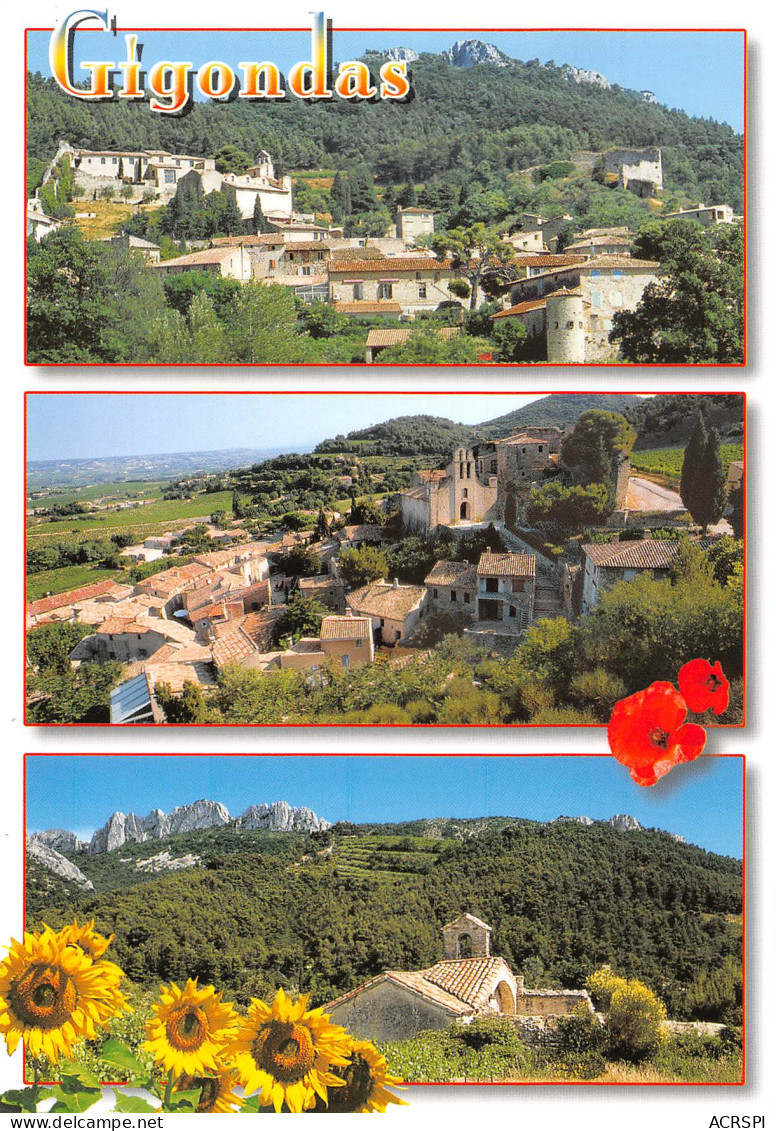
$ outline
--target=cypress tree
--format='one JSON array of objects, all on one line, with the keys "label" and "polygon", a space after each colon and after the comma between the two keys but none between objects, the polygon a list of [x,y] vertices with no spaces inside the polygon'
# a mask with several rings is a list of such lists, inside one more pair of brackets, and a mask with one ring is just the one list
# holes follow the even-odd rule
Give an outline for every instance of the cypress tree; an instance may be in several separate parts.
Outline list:
[{"label": "cypress tree", "polygon": [[697,417],[695,427],[685,450],[682,466],[680,485],[680,493],[683,504],[694,518],[695,511],[699,472],[706,446],[708,437],[703,414],[699,413]]},{"label": "cypress tree", "polygon": [[264,234],[270,231],[269,225],[264,215],[261,203],[260,194],[257,192],[253,211],[252,224],[254,234]]},{"label": "cypress tree", "polygon": [[712,428],[708,435],[699,465],[694,494],[694,507],[691,512],[693,519],[702,526],[704,535],[709,525],[717,524],[722,516],[727,502],[726,477],[720,451],[720,436],[716,428]]}]

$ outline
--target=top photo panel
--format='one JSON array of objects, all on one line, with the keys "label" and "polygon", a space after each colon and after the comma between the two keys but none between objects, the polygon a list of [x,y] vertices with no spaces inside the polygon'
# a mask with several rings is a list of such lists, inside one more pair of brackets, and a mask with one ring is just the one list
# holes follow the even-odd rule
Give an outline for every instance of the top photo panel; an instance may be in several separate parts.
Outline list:
[{"label": "top photo panel", "polygon": [[26,361],[28,365],[409,366],[687,365],[740,366],[746,364],[746,33],[742,30],[369,30],[332,27],[323,13],[312,13],[306,28],[218,30],[119,28],[105,13],[78,11],[55,27],[26,32]]}]

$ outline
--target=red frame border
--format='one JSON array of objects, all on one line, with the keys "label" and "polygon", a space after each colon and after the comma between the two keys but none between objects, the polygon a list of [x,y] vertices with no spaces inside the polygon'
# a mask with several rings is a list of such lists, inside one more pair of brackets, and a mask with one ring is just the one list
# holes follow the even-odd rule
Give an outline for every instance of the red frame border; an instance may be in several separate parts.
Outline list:
[{"label": "red frame border", "polygon": [[[24,590],[22,642],[24,725],[46,728],[115,728],[111,723],[56,723],[34,724],[27,721],[26,609],[27,605],[27,582],[26,563],[27,541],[26,504],[27,494],[27,442],[28,398],[42,396],[207,396],[323,396],[327,397],[380,396],[437,396],[442,397],[527,395],[517,392],[466,390],[459,392],[389,390],[369,391],[288,390],[246,391],[232,389],[216,391],[163,389],[138,391],[118,390],[73,389],[30,391],[24,392],[24,472],[23,476],[24,536],[23,586]],[[140,723],[131,725],[138,730],[157,727],[206,729],[227,728],[298,729],[310,726],[320,729],[403,729],[409,732],[423,729],[472,731],[482,729],[514,731],[542,727],[546,724],[526,723],[484,723],[462,724],[426,723],[404,724],[323,723],[209,723],[205,724],[171,723]],[[734,391],[729,394],[743,397],[744,428],[743,435],[744,461],[744,511],[743,560],[744,570],[743,629],[743,719],[741,723],[723,725],[714,729],[739,729],[747,726],[747,641],[748,481],[748,393]],[[694,391],[644,391],[651,396],[717,395],[718,391]],[[555,723],[552,729],[603,729],[606,723]],[[536,396],[582,394],[585,390],[559,390],[546,394],[536,390]],[[624,393],[619,388],[590,391],[600,395]]]},{"label": "red frame border", "polygon": [[[585,1080],[553,1081],[485,1081],[403,1082],[410,1087],[453,1087],[457,1088],[480,1087],[587,1087],[610,1088],[741,1087],[746,1085],[747,1049],[747,979],[746,975],[747,921],[747,852],[748,846],[747,823],[747,756],[735,754],[706,755],[715,759],[741,759],[742,789],[742,1009],[743,1015],[742,1074],[740,1081],[678,1081],[626,1082]],[[26,890],[27,760],[31,757],[122,757],[144,758],[165,757],[212,757],[213,755],[200,752],[166,752],[158,751],[146,753],[100,752],[96,751],[73,753],[61,751],[53,754],[40,752],[25,752],[23,759],[22,900],[22,933],[26,928]],[[609,758],[608,754],[529,754],[495,753],[474,754],[462,753],[432,755],[441,758],[473,757],[492,758]],[[338,758],[361,757],[423,757],[423,755],[397,754],[333,754],[325,752],[312,752],[292,756]],[[219,757],[277,757],[269,753],[246,754],[242,751],[220,752]],[[31,1083],[26,1076],[26,1047],[23,1045],[23,1084]],[[103,1086],[122,1086],[123,1081],[106,1081]]]},{"label": "red frame border", "polygon": [[[748,363],[748,44],[747,28],[663,27],[603,28],[599,27],[555,28],[478,27],[456,28],[422,27],[415,28],[369,27],[339,27],[339,32],[514,32],[523,33],[553,31],[565,32],[739,33],[743,35],[743,147],[744,247],[743,306],[744,310],[743,357],[741,362],[711,363],[633,363],[611,362],[557,363],[543,362],[484,365],[480,363],[442,363],[432,366],[413,363],[403,363],[390,367],[404,370],[423,369],[492,370],[500,372],[521,370],[531,372],[537,369],[633,369],[640,370],[745,368]],[[27,292],[27,238],[26,229],[28,141],[27,125],[28,67],[28,35],[32,32],[51,32],[53,28],[28,27],[24,29],[24,153],[23,167],[25,220],[23,251],[23,287],[24,366],[37,369],[157,369],[295,369],[303,372],[311,370],[373,369],[368,362],[285,362],[281,363],[257,362],[250,365],[231,362],[200,363],[118,362],[29,362],[28,357]],[[115,31],[162,32],[268,32],[272,33],[305,32],[310,28],[257,28],[143,27],[129,28],[117,27]],[[80,28],[81,32],[100,32],[99,28]]]}]

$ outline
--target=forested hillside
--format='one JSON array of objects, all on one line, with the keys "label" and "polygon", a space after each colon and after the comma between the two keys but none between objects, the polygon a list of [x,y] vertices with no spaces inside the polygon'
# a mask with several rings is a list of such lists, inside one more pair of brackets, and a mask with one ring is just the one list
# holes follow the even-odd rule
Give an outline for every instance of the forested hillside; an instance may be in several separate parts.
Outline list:
[{"label": "forested hillside", "polygon": [[626,417],[637,431],[636,450],[681,445],[688,441],[695,425],[698,413],[703,413],[708,427],[716,427],[724,440],[742,440],[744,435],[744,398],[742,394],[677,394],[668,397],[658,396],[639,400],[625,410]]},{"label": "forested hillside", "polygon": [[[607,961],[622,973],[644,979],[665,999],[671,1015],[733,1020],[740,1018],[741,862],[679,843],[667,834],[561,822],[552,824],[510,823],[455,842],[438,836],[388,836],[386,825],[289,839],[271,857],[255,842],[245,842],[246,851],[210,856],[206,865],[98,894],[66,892],[53,881],[44,885],[39,867],[28,870],[28,927],[59,926],[73,916],[95,918],[98,929],[116,935],[112,956],[135,981],[195,977],[231,988],[240,998],[284,985],[311,992],[317,1005],[387,968],[419,969],[441,956],[440,927],[466,909],[493,925],[493,948],[533,985],[581,986],[588,972]],[[88,874],[97,859],[78,853],[72,859]],[[129,856],[124,847],[96,864],[104,872],[114,855]],[[186,834],[186,851],[197,851],[195,834]],[[159,851],[156,844],[140,846],[143,856]],[[178,837],[169,846],[179,855]]]},{"label": "forested hillside", "polygon": [[[87,103],[68,96],[39,74],[28,77],[28,151],[31,158],[47,163],[62,138],[81,148],[157,148],[209,156],[228,144],[251,155],[265,148],[284,169],[348,168],[365,162],[381,183],[426,182],[425,203],[449,211],[451,190],[478,181],[483,189],[504,185],[505,178],[521,169],[569,159],[578,150],[600,150],[614,146],[661,146],[666,189],[691,198],[729,204],[739,213],[743,207],[743,140],[731,127],[643,101],[636,92],[567,81],[561,67],[516,61],[504,69],[488,64],[460,70],[434,55],[424,55],[412,65],[413,99],[403,104],[368,103],[353,105],[337,100],[307,104],[294,99],[273,103],[196,104],[183,119],[151,114],[144,103]],[[514,193],[510,205],[521,205],[520,193]]]}]

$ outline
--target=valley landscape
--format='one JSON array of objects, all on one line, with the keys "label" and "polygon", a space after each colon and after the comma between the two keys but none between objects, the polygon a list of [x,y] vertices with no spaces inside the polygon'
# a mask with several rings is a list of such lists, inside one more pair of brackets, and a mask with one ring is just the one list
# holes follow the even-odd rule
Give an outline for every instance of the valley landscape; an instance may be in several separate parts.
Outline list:
[{"label": "valley landscape", "polygon": [[[87,842],[65,828],[28,830],[26,921],[29,930],[94,919],[98,930],[114,935],[113,958],[125,970],[137,1002],[158,981],[192,977],[224,987],[238,1004],[283,988],[310,994],[315,1006],[336,1002],[390,971],[437,970],[443,926],[465,911],[493,930],[492,953],[520,978],[519,1008],[477,1013],[469,1037],[482,1030],[476,1057],[459,1023],[432,1021],[418,1032],[407,1013],[407,1036],[383,1041],[392,1066],[406,1079],[570,1078],[735,1080],[737,1070],[736,1035],[742,1020],[741,956],[742,908],[741,860],[686,843],[681,833],[646,827],[635,816],[559,816],[549,820],[516,815],[517,795],[526,797],[524,812],[558,801],[630,793],[615,771],[593,759],[566,758],[538,768],[502,759],[496,780],[513,816],[444,816],[447,795],[431,804],[440,816],[386,822],[328,819],[310,807],[254,800],[236,817],[219,801],[201,800],[143,818],[113,812]],[[607,965],[621,978],[639,980],[665,1003],[672,1034],[648,1058],[601,1054],[602,1043],[579,1046],[586,1017],[545,1021],[537,1043],[530,1018],[544,1000],[586,1001],[592,973]],[[697,817],[707,797],[730,844],[740,841],[740,767],[714,759],[684,780],[685,799],[668,807],[671,824],[702,830]],[[406,774],[356,759],[346,778],[338,767],[334,784],[347,781],[355,806],[379,810],[370,783],[386,775],[417,796],[412,802],[396,799],[390,809],[422,810],[434,759],[404,759]],[[91,772],[91,759],[76,759],[72,772],[50,758],[31,756],[28,803],[36,813],[41,783],[72,773],[73,788]],[[463,768],[447,765],[445,795],[469,773],[470,802],[458,812],[476,813],[485,780],[471,758]],[[379,1012],[366,996],[359,1020],[369,1038],[380,1037]],[[168,792],[175,761],[170,769],[158,761],[159,789]],[[529,801],[532,781],[553,799]],[[221,760],[228,784],[235,778],[227,758]],[[123,760],[141,775],[143,758]]]}]

